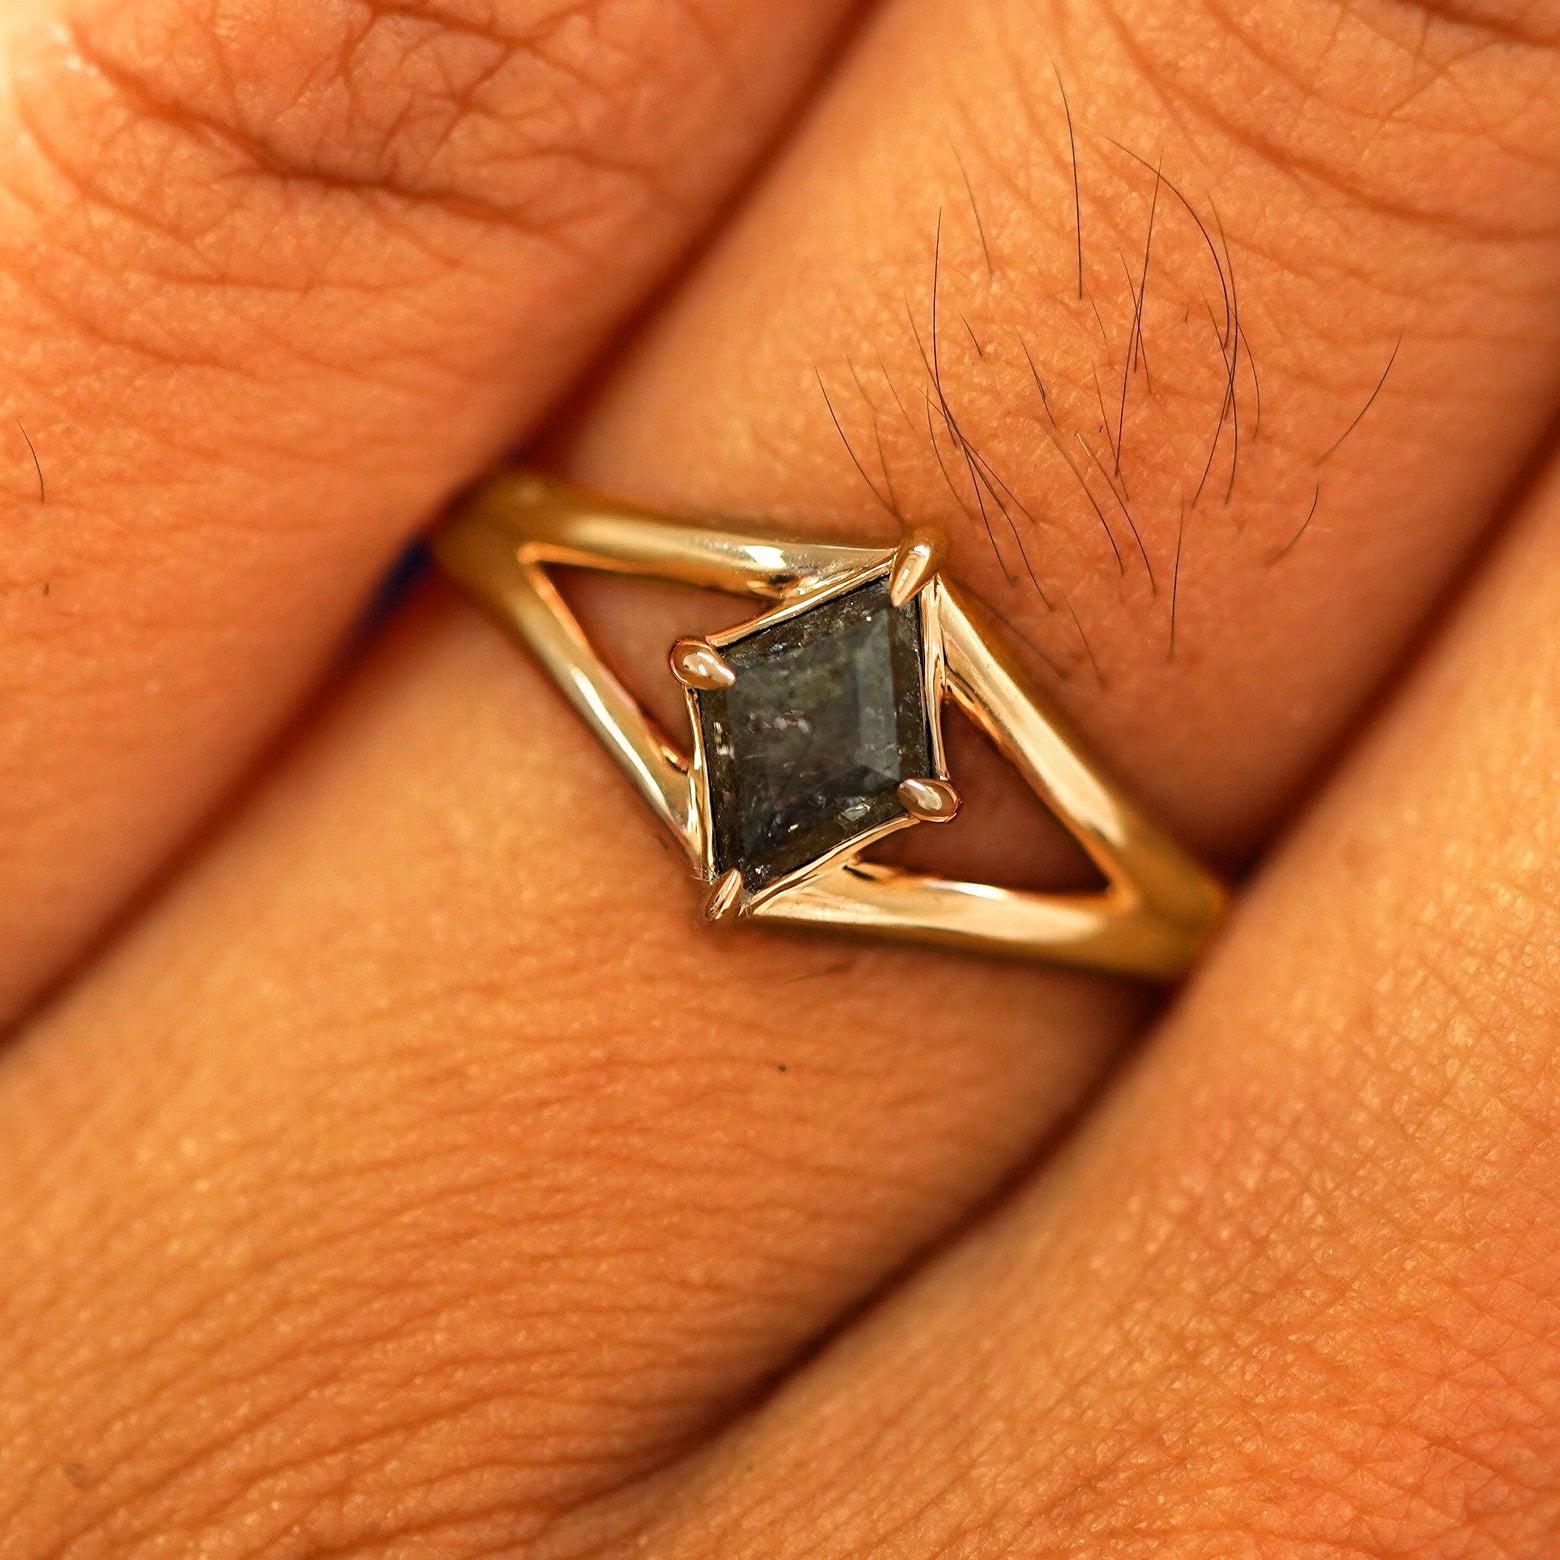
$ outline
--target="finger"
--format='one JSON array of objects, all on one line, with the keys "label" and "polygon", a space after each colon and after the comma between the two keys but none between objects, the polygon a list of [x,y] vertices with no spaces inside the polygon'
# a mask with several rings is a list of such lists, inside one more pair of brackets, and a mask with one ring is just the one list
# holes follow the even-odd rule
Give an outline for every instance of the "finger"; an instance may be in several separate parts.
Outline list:
[{"label": "finger", "polygon": [[[426,1525],[452,1555],[540,1538],[555,1512],[639,1478],[698,1439],[795,1350],[819,1313],[852,1296],[987,1189],[995,1167],[1022,1159],[1035,1126],[1072,1103],[1130,998],[964,963],[924,961],[845,945],[738,939],[713,946],[692,913],[686,875],[619,795],[597,749],[506,640],[445,604],[416,614],[356,683],[347,704],[238,832],[98,975],[8,1057],[0,1091],[0,1261],[15,1352],[0,1353],[0,1525],[40,1546],[78,1533],[89,1554],[132,1552],[143,1535],[249,1524],[372,1551]],[[338,1510],[330,1491],[345,1479],[362,1492]],[[135,1066],[107,1040],[134,1031]],[[60,1470],[66,1461],[89,1470],[85,1492]],[[233,936],[222,955],[206,939],[220,925]]]},{"label": "finger", "polygon": [[799,89],[845,8],[841,0],[760,6],[724,0],[369,4],[359,0],[64,0],[20,9],[4,26],[11,85],[0,108],[0,347],[14,371],[0,435],[7,554],[0,659],[6,668],[0,766],[0,1015],[56,970],[199,817],[314,675],[408,532],[451,490],[527,429],[701,226]]},{"label": "finger", "polygon": [[1061,701],[1137,787],[1207,846],[1234,857],[1250,852],[1354,715],[1499,502],[1555,407],[1560,119],[1551,108],[1547,9],[1534,14],[1533,39],[1387,0],[1350,12],[1324,6],[1299,19],[1260,0],[1169,15],[1155,0],[1132,0],[1039,26],[1025,5],[904,5],[888,15],[854,92],[836,94],[731,239],[629,365],[573,452],[576,472],[597,485],[676,505],[889,528],[888,508],[952,529],[955,569],[1023,632]]},{"label": "finger", "polygon": [[[433,608],[370,670],[268,798],[99,980],[34,1036],[10,1078],[18,1225],[89,1250],[97,1213],[60,1192],[61,1140],[86,1111],[99,1123],[68,1184],[110,1186],[125,1245],[69,1277],[43,1269],[26,1314],[91,1317],[87,1356],[34,1351],[13,1391],[51,1406],[12,1453],[24,1519],[44,1534],[72,1521],[98,1541],[183,1524],[206,1536],[257,1520],[313,1523],[322,1543],[387,1545],[424,1523],[452,1548],[510,1542],[677,1457],[1024,1162],[1125,1027],[1127,999],[1104,988],[935,959],[750,937],[713,947],[691,923],[686,884],[593,746],[512,648],[478,625]],[[1510,240],[1464,238],[1444,210],[1429,228],[1364,204],[1323,222],[1310,187],[1250,164],[1227,129],[1152,119],[1155,142],[1259,181],[1263,202],[1218,201],[1232,246],[1272,244],[1264,278],[1287,333],[1350,344],[1382,323],[1367,287],[1301,287],[1290,268],[1329,277],[1364,258],[1447,302],[1453,331],[1423,316],[1371,411],[1331,457],[1333,534],[1303,573],[1241,551],[1272,518],[1272,485],[1252,480],[1196,518],[1225,550],[1183,557],[1180,607],[1207,592],[1172,661],[1141,560],[1121,574],[1092,516],[1069,574],[1069,523],[1044,432],[1004,481],[1060,528],[1042,582],[1120,635],[1091,703],[1084,668],[1059,688],[1116,764],[1203,841],[1248,843],[1366,688],[1508,472],[1549,384],[1522,350],[1496,353],[1495,340],[1550,339],[1548,252],[1490,124],[1545,92],[1506,93],[1550,58],[1513,50],[1513,65],[1458,81],[1477,110],[1453,192],[1428,182],[1410,121],[1376,114],[1397,204],[1458,198],[1471,231],[1498,195],[1514,202]],[[930,357],[922,408],[939,419],[927,306],[936,217],[900,200],[863,233],[830,205],[836,186],[875,189],[898,142],[913,178],[928,108],[903,89],[937,59],[956,100],[999,136],[1024,101],[996,93],[984,11],[920,4],[890,13],[819,122],[709,277],[737,345],[724,345],[691,302],[617,399],[580,465],[666,497],[648,448],[676,387],[688,501],[717,496],[695,478],[705,457],[733,506],[767,508],[861,526],[867,515],[826,407],[781,377],[760,397],[741,363],[849,320],[897,322],[911,288]],[[1402,327],[1396,308],[1373,351],[1292,364],[1272,438],[1319,456],[1366,404]],[[1046,649],[1037,584],[995,581],[977,506],[962,519],[929,443],[896,480],[901,509],[954,523],[958,564]],[[1053,172],[1059,215],[1038,199],[988,227],[994,256],[1075,252],[1061,104],[1041,137],[1004,146],[1015,177]],[[226,1275],[167,1269],[156,1222],[192,1179],[208,1189],[185,1235],[221,1249],[247,1229],[243,1305],[230,1309]],[[1228,394],[1217,376],[1172,399],[1175,330],[1191,299],[1147,328],[1148,373],[1128,391],[1212,430]],[[1143,237],[1153,194],[1130,172],[1089,185],[1086,236],[1132,196],[1117,224]],[[1145,78],[1101,65],[1095,117],[1140,130]],[[91,1446],[92,1491],[30,1477],[64,1439]],[[985,361],[972,346],[938,371],[961,429]],[[182,1391],[159,1390],[188,1311],[209,1318]],[[1074,405],[1094,402],[1089,351],[1050,372]],[[1466,418],[1467,470],[1417,442],[1449,443],[1455,413]],[[1127,324],[1088,272],[1121,368]],[[724,435],[702,407],[736,407],[737,384],[752,398]],[[1011,304],[1047,319],[1041,273]],[[1423,57],[1419,27],[1375,62]],[[318,1346],[301,1358],[291,1342],[294,1303]],[[1362,578],[1382,599],[1364,627],[1353,610]],[[1199,722],[1208,749],[1178,752],[1176,729]],[[1074,51],[1113,47],[1100,16]],[[1230,113],[1270,84],[1255,64]],[[965,240],[976,281],[986,273],[972,216]],[[118,1035],[137,1033],[139,1070],[127,1075]],[[360,1504],[319,1512],[348,1477]],[[1311,698],[1310,725],[1267,687]],[[1323,623],[1359,662],[1345,679]],[[738,307],[744,285],[770,299],[767,314]],[[1251,628],[1249,678],[1238,636],[1221,611]],[[46,1103],[70,1078],[71,1119]],[[1362,523],[1391,482],[1394,507]],[[1182,240],[1211,267],[1193,223]],[[811,234],[840,235],[819,259]]]},{"label": "finger", "polygon": [[1552,475],[1534,513],[1452,633],[1265,882],[1192,1000],[1050,1178],[914,1286],[725,1446],[639,1542],[657,1556],[964,1556],[1096,1554],[1118,1560],[1209,1555],[1536,1556],[1548,1553],[1560,1522],[1560,1149],[1560,1085],[1555,1064],[1560,933],[1560,721],[1560,481]]}]

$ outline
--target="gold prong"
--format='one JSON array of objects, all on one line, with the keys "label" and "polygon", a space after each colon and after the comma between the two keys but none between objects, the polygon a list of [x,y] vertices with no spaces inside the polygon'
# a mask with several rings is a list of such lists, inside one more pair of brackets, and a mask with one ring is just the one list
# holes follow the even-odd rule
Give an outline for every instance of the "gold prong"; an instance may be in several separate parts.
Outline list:
[{"label": "gold prong", "polygon": [[678,681],[687,687],[711,691],[730,688],[736,681],[736,673],[714,647],[704,640],[685,638],[675,642],[670,654],[671,669]]},{"label": "gold prong", "polygon": [[713,923],[727,923],[735,919],[739,913],[744,886],[740,869],[732,868],[723,874],[713,885],[705,901],[703,912],[706,919]]},{"label": "gold prong", "polygon": [[891,569],[889,591],[891,604],[896,608],[904,606],[926,586],[946,562],[946,546],[940,535],[924,529],[914,531],[904,539],[897,552]]},{"label": "gold prong", "polygon": [[928,823],[950,823],[959,811],[961,800],[955,788],[945,780],[909,778],[899,784],[897,794],[900,802],[911,816]]}]

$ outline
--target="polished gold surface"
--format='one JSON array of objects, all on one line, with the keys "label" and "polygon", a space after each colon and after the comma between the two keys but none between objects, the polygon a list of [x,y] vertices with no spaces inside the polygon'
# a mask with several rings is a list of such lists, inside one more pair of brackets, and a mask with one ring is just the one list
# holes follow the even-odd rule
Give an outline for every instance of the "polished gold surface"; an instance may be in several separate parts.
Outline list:
[{"label": "polished gold surface", "polygon": [[[997,625],[985,621],[976,603],[943,575],[943,544],[931,533],[917,532],[893,549],[802,542],[748,534],[717,523],[663,516],[524,471],[492,480],[433,540],[445,568],[528,645],[707,883],[707,917],[848,930],[1156,980],[1172,980],[1184,973],[1220,919],[1226,895],[1217,880],[1131,803],[1094,765],[1057,717]],[[596,654],[545,571],[560,564],[658,578],[748,597],[765,604],[758,622],[779,620],[886,573],[896,604],[919,600],[930,710],[951,698],[986,733],[1094,861],[1107,885],[1098,893],[1046,894],[936,877],[861,859],[864,849],[897,829],[951,819],[959,798],[946,772],[939,718],[931,720],[935,774],[900,791],[907,814],[756,893],[748,893],[739,871],[716,874],[699,723],[691,720],[692,751],[685,756],[654,724]],[[671,663],[693,706],[693,689],[729,686],[721,647],[754,630],[752,620],[723,633],[674,645]]]},{"label": "polished gold surface", "polygon": [[744,894],[744,885],[741,872],[736,869],[730,869],[715,882],[705,899],[703,912],[707,920],[716,923],[728,923],[738,918]]},{"label": "polished gold surface", "polygon": [[941,537],[927,531],[916,531],[906,538],[897,551],[891,570],[890,599],[893,606],[902,607],[924,588],[941,568],[946,558],[946,547]]},{"label": "polished gold surface", "polygon": [[947,781],[909,778],[899,784],[897,797],[908,813],[920,821],[932,823],[945,823],[953,821],[961,806],[959,794]]},{"label": "polished gold surface", "polygon": [[694,639],[680,639],[673,645],[670,655],[670,662],[674,675],[685,687],[708,690],[717,690],[732,687],[736,681],[735,672],[714,646],[705,641]]}]

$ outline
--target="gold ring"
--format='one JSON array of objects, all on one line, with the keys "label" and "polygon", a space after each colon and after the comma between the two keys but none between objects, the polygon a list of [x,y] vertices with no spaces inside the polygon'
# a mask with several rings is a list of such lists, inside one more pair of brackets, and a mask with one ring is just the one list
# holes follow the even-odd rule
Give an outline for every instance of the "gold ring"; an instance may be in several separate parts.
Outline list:
[{"label": "gold ring", "polygon": [[[684,852],[704,885],[708,919],[835,928],[1154,980],[1183,975],[1218,923],[1226,899],[1221,883],[1131,803],[1086,756],[977,603],[941,572],[945,549],[936,534],[917,531],[890,549],[780,539],[659,514],[521,470],[492,479],[433,539],[441,564],[529,647]],[[940,709],[950,697],[984,731],[1093,860],[1106,881],[1103,891],[1047,894],[942,878],[863,859],[863,851],[900,828],[951,820],[960,805],[944,756]],[[685,754],[662,733],[598,656],[546,571],[556,565],[651,577],[757,599],[762,610],[730,630],[671,646],[671,669],[686,692],[692,751]]]}]

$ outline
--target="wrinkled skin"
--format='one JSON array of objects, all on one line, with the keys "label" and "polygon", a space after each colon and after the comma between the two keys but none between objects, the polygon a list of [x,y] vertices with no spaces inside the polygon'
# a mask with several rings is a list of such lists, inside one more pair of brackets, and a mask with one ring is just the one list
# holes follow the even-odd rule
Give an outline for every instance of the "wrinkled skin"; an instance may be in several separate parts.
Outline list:
[{"label": "wrinkled skin", "polygon": [[[839,0],[24,0],[0,22],[0,348],[12,371],[0,431],[0,1002],[0,1558],[14,1560],[469,1560],[489,1556],[792,1560],[1544,1558],[1560,1516],[1560,484],[1546,472],[1560,377],[1560,5],[1533,0]],[[604,756],[521,652],[437,581],[364,632],[374,582],[457,490],[521,444],[597,487],[827,534],[888,539],[902,519],[946,528],[956,572],[1010,623],[1036,673],[1113,772],[1246,887],[1231,925],[1190,986],[1163,1008],[1116,984],[908,949],[700,926],[692,887]],[[1062,873],[1053,838],[987,752],[958,740],[967,816],[921,848],[978,875]],[[664,647],[702,609],[667,594],[579,585],[579,608],[672,719]]]}]

